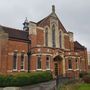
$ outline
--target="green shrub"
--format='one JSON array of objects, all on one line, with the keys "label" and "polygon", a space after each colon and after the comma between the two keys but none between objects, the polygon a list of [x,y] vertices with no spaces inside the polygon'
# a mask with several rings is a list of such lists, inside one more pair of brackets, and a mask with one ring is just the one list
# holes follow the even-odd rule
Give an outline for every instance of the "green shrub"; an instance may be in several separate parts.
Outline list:
[{"label": "green shrub", "polygon": [[2,86],[3,88],[5,80],[5,76],[1,75],[0,76],[0,86]]},{"label": "green shrub", "polygon": [[4,87],[9,86],[22,86],[35,84],[43,82],[48,81],[53,79],[51,72],[46,72],[48,71],[44,72],[40,72],[28,73],[20,73],[13,75],[5,75],[7,76],[3,75],[0,75],[0,87],[3,87],[6,86]]}]

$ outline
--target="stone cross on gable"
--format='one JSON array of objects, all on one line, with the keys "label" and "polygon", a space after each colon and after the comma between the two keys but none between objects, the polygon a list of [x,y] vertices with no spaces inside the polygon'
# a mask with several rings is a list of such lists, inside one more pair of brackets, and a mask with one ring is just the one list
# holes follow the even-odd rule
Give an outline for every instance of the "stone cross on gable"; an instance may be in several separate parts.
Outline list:
[{"label": "stone cross on gable", "polygon": [[52,5],[52,13],[55,13],[55,7],[56,6]]}]

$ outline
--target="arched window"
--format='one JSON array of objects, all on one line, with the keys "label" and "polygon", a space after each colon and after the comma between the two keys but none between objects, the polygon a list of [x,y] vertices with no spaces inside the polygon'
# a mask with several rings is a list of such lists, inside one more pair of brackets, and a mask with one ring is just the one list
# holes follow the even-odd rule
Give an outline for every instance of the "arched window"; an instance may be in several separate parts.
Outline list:
[{"label": "arched window", "polygon": [[37,60],[37,69],[41,69],[41,55],[38,55]]},{"label": "arched window", "polygon": [[62,48],[62,32],[60,30],[59,35],[59,40],[60,48]]},{"label": "arched window", "polygon": [[75,61],[76,61],[76,69],[79,69],[79,65],[77,57]]},{"label": "arched window", "polygon": [[14,52],[13,57],[13,70],[16,70],[17,68],[17,52]]},{"label": "arched window", "polygon": [[57,46],[55,44],[55,25],[53,25],[52,28],[52,47],[53,47]]},{"label": "arched window", "polygon": [[47,48],[48,44],[48,28],[46,28],[45,33],[45,45]]},{"label": "arched window", "polygon": [[46,69],[50,69],[50,56],[47,55],[46,58]]},{"label": "arched window", "polygon": [[24,71],[24,52],[22,52],[21,55],[21,67],[20,65],[22,71],[23,69]]},{"label": "arched window", "polygon": [[72,62],[71,57],[68,61],[68,69],[72,69]]}]

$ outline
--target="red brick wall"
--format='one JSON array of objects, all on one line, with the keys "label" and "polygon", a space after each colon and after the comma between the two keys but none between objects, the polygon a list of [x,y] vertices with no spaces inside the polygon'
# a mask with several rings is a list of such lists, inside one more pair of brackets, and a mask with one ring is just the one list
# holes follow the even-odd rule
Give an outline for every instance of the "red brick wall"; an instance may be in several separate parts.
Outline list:
[{"label": "red brick wall", "polygon": [[74,42],[71,41],[70,44],[70,48],[73,52],[74,50]]},{"label": "red brick wall", "polygon": [[31,41],[31,47],[35,47],[37,44],[37,38],[36,40],[37,36],[35,35],[30,35]]},{"label": "red brick wall", "polygon": [[44,20],[44,21],[39,23],[38,25],[39,27],[43,27],[47,25],[50,27],[50,18],[48,16],[48,18]]},{"label": "red brick wall", "polygon": [[70,43],[69,36],[64,36],[64,43],[65,49],[70,49]]},{"label": "red brick wall", "polygon": [[87,54],[87,50],[86,49],[84,50],[79,51],[81,58],[81,69],[82,71],[86,71],[87,73],[88,69],[88,63]]},{"label": "red brick wall", "polygon": [[36,37],[37,41],[37,45],[44,45],[44,34],[43,30],[37,29],[37,39]]},{"label": "red brick wall", "polygon": [[71,49],[69,50],[74,51],[74,42],[72,40],[71,42],[69,36],[65,35],[64,38],[64,43],[65,49]]},{"label": "red brick wall", "polygon": [[37,57],[35,56],[31,56],[31,71],[36,70],[37,66],[36,68],[37,61]]},{"label": "red brick wall", "polygon": [[8,48],[7,47],[8,43],[8,39],[6,38],[7,39],[2,38],[4,39],[0,39],[0,71],[1,73],[5,73],[7,68],[7,54],[8,50],[7,52]]},{"label": "red brick wall", "polygon": [[13,59],[13,52],[16,50],[18,50],[18,54],[17,52],[18,56],[18,60],[17,63],[18,61],[17,66],[18,71],[20,71],[20,67],[21,57],[20,55],[23,50],[24,50],[26,55],[25,58],[25,70],[27,70],[27,51],[28,47],[27,49],[27,43],[21,41],[15,40],[9,40],[8,43],[8,53],[7,66],[7,72],[8,72],[12,71]]},{"label": "red brick wall", "polygon": [[79,76],[80,63],[80,59],[78,57],[78,64],[79,68],[76,68],[76,59],[74,58],[72,58],[72,69],[69,69],[68,66],[68,58],[66,58],[65,61],[65,66],[66,72],[66,76],[70,77],[74,77],[78,78]]},{"label": "red brick wall", "polygon": [[18,50],[18,52],[22,52],[23,49],[26,53],[28,48],[27,47],[27,43],[23,42],[24,41],[14,40],[9,40],[8,45],[8,52],[13,52],[14,50]]},{"label": "red brick wall", "polygon": [[44,54],[42,57],[42,66],[41,66],[44,71],[46,68],[46,56]]}]

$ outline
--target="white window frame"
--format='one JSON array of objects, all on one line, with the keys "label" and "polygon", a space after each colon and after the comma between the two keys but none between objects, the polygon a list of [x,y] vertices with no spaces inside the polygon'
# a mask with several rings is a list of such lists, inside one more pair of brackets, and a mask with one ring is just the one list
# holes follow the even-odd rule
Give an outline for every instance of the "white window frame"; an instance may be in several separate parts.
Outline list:
[{"label": "white window frame", "polygon": [[50,55],[46,55],[46,64],[47,62],[47,57],[49,57],[48,64],[49,62],[49,68],[47,68],[47,63],[46,66],[46,70],[50,70],[50,65],[51,59]]},{"label": "white window frame", "polygon": [[[76,64],[76,70],[79,70],[79,64],[78,60],[79,59],[75,59]],[[77,63],[76,61],[77,60]]]},{"label": "white window frame", "polygon": [[[68,70],[72,70],[73,66],[72,68],[72,58],[68,58]],[[71,60],[71,68],[69,68],[69,60]]]},{"label": "white window frame", "polygon": [[23,69],[21,69],[21,62],[20,65],[20,71],[25,71],[25,52],[24,54],[23,65]]},{"label": "white window frame", "polygon": [[[18,67],[18,53],[16,52],[17,53],[16,64],[16,68],[13,68],[12,66],[13,71],[17,71]],[[14,59],[14,54],[16,53],[13,53],[13,61]]]},{"label": "white window frame", "polygon": [[[41,55],[37,55],[36,67],[36,70],[43,70],[42,69],[42,61]],[[40,57],[41,59],[41,68],[39,69],[38,66],[38,57]]]}]

